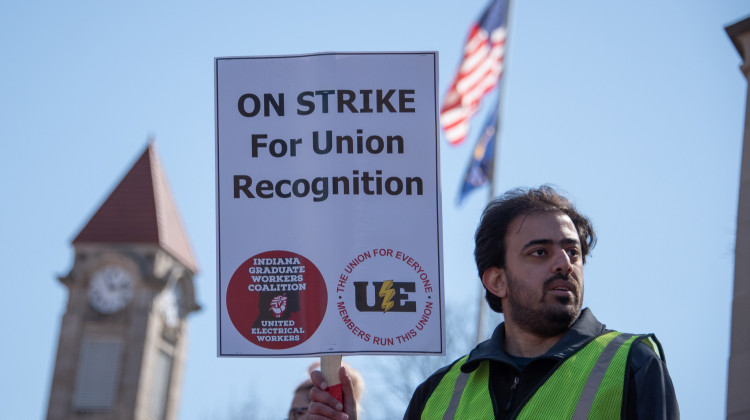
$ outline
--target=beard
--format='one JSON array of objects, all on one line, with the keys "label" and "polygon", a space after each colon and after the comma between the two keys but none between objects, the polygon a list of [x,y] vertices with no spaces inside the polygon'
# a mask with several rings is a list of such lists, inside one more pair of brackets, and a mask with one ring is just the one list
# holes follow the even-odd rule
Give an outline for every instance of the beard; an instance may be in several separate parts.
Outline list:
[{"label": "beard", "polygon": [[570,274],[556,274],[545,281],[541,291],[541,299],[536,299],[532,290],[522,287],[523,281],[517,281],[510,273],[506,271],[508,287],[509,288],[508,301],[510,308],[510,316],[517,325],[523,329],[543,337],[551,337],[559,335],[568,330],[580,315],[583,292],[581,288],[580,299],[576,290],[583,285],[577,285],[572,297],[566,296],[556,297],[557,302],[563,305],[545,303],[545,297],[550,283],[556,280],[564,280],[572,283]]}]

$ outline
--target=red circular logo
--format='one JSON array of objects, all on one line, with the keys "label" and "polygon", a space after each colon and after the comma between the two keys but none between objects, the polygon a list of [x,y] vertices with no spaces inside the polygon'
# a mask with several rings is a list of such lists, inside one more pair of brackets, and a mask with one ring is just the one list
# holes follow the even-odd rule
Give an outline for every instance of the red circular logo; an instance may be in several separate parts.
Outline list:
[{"label": "red circular logo", "polygon": [[259,346],[270,349],[286,349],[299,345],[311,337],[320,325],[327,307],[327,292],[324,279],[317,267],[306,258],[293,252],[277,250],[264,252],[249,258],[234,273],[227,288],[226,305],[229,316],[234,326],[246,339]]}]

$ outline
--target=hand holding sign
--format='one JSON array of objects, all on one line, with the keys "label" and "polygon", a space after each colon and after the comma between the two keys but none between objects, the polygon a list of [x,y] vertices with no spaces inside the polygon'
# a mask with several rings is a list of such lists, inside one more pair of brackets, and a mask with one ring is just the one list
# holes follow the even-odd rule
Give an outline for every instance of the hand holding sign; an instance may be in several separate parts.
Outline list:
[{"label": "hand holding sign", "polygon": [[345,367],[340,367],[337,373],[341,394],[341,399],[336,399],[328,390],[330,387],[328,382],[320,371],[313,371],[311,374],[311,379],[314,385],[310,393],[311,402],[307,418],[312,420],[319,419],[352,420],[357,420],[357,404],[355,396],[354,388],[351,377],[348,375]]}]

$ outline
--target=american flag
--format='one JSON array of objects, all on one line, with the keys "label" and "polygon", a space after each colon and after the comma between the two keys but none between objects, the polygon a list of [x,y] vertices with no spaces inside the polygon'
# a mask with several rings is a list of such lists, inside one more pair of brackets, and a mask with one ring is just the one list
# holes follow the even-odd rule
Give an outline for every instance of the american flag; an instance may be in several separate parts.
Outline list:
[{"label": "american flag", "polygon": [[465,139],[469,132],[469,121],[477,110],[481,101],[498,83],[503,71],[507,31],[508,4],[510,0],[494,0],[483,13],[479,21],[471,27],[457,75],[444,99],[444,103],[440,113],[440,121],[447,139],[451,145],[458,145]]}]

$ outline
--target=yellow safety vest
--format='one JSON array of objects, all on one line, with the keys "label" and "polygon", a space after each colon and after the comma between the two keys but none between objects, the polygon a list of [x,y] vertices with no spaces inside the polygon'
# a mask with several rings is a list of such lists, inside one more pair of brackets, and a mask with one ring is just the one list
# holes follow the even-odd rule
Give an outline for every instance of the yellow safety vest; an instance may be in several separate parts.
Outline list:
[{"label": "yellow safety vest", "polygon": [[[637,336],[613,331],[599,336],[563,361],[523,406],[515,418],[525,420],[540,420],[620,419],[622,404],[625,372],[629,351],[632,344],[650,337],[646,335]],[[493,405],[489,391],[489,361],[482,361],[477,369],[469,373],[462,372],[460,368],[466,361],[468,354],[452,366],[442,379],[428,400],[422,412],[421,420],[448,419],[494,419]]]}]

